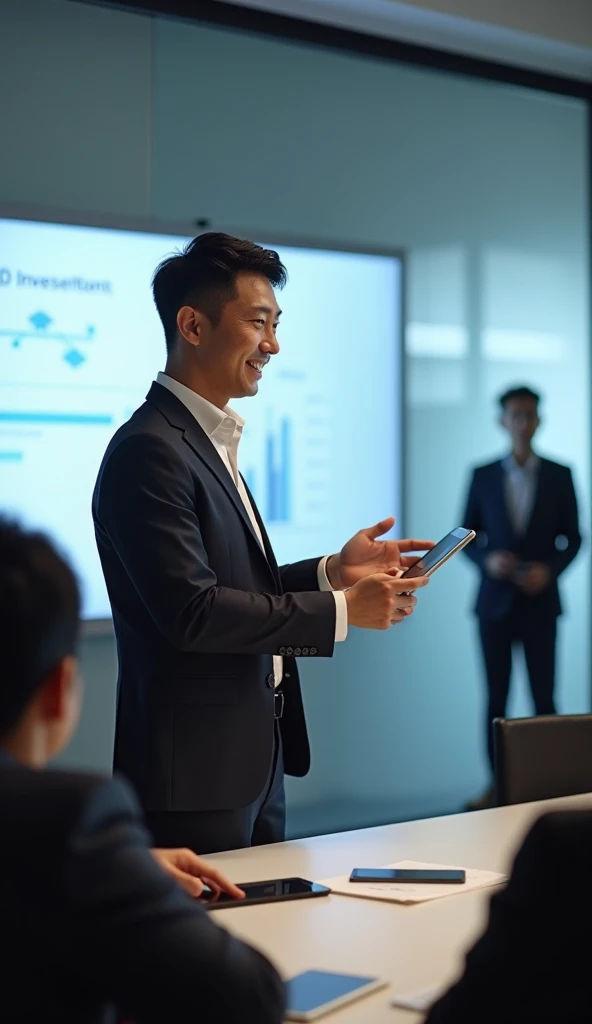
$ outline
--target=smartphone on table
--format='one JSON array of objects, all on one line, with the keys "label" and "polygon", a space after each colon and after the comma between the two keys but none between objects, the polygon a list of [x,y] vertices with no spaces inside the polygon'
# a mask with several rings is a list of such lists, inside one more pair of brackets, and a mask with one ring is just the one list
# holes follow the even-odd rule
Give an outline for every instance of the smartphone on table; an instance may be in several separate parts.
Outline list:
[{"label": "smartphone on table", "polygon": [[349,882],[366,883],[400,883],[455,884],[463,884],[466,880],[466,873],[464,869],[411,869],[389,868],[354,868],[350,876]]},{"label": "smartphone on table", "polygon": [[205,889],[200,896],[200,901],[204,903],[207,909],[218,909],[292,900],[319,897],[329,895],[331,890],[326,886],[297,877],[287,878],[250,883],[240,883],[239,887],[245,892],[245,898],[239,899],[222,892],[218,893]]}]

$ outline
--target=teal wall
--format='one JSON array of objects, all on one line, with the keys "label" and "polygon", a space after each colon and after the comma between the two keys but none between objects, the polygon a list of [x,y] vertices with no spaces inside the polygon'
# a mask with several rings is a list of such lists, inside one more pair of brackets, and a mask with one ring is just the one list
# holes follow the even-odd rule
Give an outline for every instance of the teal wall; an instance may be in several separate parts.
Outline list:
[{"label": "teal wall", "polygon": [[[131,215],[186,222],[197,217],[262,237],[297,235],[344,243],[403,247],[408,251],[406,468],[406,509],[376,509],[376,519],[394,510],[414,534],[439,536],[458,522],[469,465],[498,453],[504,444],[495,424],[494,395],[507,384],[525,379],[547,396],[540,449],[573,465],[588,533],[589,491],[589,314],[587,303],[586,111],[578,101],[172,21],[161,21],[54,0],[0,0],[0,82],[5,100],[0,109],[0,201],[40,204],[115,217]],[[413,620],[382,636],[353,632],[331,662],[306,663],[302,673],[313,744],[313,770],[307,779],[288,783],[292,829],[344,827],[454,808],[487,781],[481,745],[482,678],[469,609],[475,584],[472,568],[460,558],[434,579]],[[82,656],[88,696],[83,720],[66,762],[102,767],[110,764],[114,706],[115,653],[112,639],[85,639]],[[562,624],[559,701],[562,712],[589,709],[589,554],[587,548],[565,578],[567,613]],[[529,711],[522,666],[518,666],[512,711]],[[362,424],[370,445],[380,445],[370,423]],[[362,338],[360,348],[372,360],[372,338]]]}]

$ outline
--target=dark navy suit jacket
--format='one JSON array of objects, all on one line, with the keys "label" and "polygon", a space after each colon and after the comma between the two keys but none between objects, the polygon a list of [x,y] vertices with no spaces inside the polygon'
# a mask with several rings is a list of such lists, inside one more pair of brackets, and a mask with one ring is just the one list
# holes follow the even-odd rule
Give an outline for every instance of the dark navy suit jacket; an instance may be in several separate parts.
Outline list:
[{"label": "dark navy suit jacket", "polygon": [[278,568],[262,522],[264,554],[231,476],[211,442],[188,409],[168,389],[154,383],[145,403],[113,437],[100,468],[93,501],[96,538],[112,608],[119,656],[119,679],[114,766],[134,782],[146,810],[191,812],[236,809],[252,803],[264,789],[273,752],[273,655],[284,655],[285,709],[281,724],[286,772],[299,776],[308,772],[310,756],[295,657],[329,656],[333,654],[336,613],[334,595],[318,591],[317,558]]},{"label": "dark navy suit jacket", "polygon": [[[537,488],[531,516],[524,535],[517,535],[511,523],[507,507],[505,488],[505,471],[501,460],[474,470],[462,525],[477,532],[477,539],[464,550],[481,571],[482,579],[476,606],[476,613],[483,619],[500,620],[512,612],[518,590],[512,583],[493,580],[485,571],[485,561],[488,554],[498,550],[506,550],[517,555],[521,561],[536,561],[545,563],[552,572],[552,583],[538,596],[528,600],[528,607],[533,615],[556,617],[561,613],[561,608],[557,579],[575,557],[581,545],[576,497],[570,468],[542,458],[538,475]],[[561,537],[562,545],[556,544]]]},{"label": "dark navy suit jacket", "polygon": [[115,1009],[136,1024],[279,1024],[283,1017],[284,989],[275,970],[265,958],[225,932],[161,870],[148,849],[149,837],[143,826],[135,797],[122,781],[69,772],[28,770],[0,756],[0,916],[3,930],[1,1020],[6,1024],[114,1024]]}]

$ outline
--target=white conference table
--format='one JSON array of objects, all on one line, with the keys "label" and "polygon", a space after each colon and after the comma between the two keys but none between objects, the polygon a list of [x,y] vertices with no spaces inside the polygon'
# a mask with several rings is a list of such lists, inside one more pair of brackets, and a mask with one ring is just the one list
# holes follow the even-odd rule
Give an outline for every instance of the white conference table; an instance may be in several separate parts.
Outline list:
[{"label": "white conference table", "polygon": [[[265,952],[286,978],[311,968],[380,976],[390,982],[390,987],[325,1017],[332,1024],[415,1024],[424,1018],[420,1014],[390,1007],[391,996],[450,982],[461,972],[465,952],[482,930],[493,888],[455,895],[418,905],[403,905],[338,895],[299,901],[212,911],[215,921]],[[210,858],[238,883],[298,875],[316,881],[348,873],[355,866],[380,866],[405,858],[508,873],[514,854],[532,822],[547,810],[592,808],[592,794],[579,796],[404,823],[219,854]]]}]

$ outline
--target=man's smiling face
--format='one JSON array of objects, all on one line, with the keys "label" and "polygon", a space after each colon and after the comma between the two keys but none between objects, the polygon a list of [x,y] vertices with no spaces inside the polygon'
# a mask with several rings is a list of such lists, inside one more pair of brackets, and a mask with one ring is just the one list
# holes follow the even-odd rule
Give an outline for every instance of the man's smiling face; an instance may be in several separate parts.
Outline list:
[{"label": "man's smiling face", "polygon": [[279,351],[276,332],[281,311],[278,306],[273,288],[265,276],[246,272],[237,274],[234,296],[224,305],[218,322],[215,326],[205,317],[200,317],[199,342],[195,352],[201,374],[211,390],[226,404],[229,400],[255,395],[269,359]]}]

